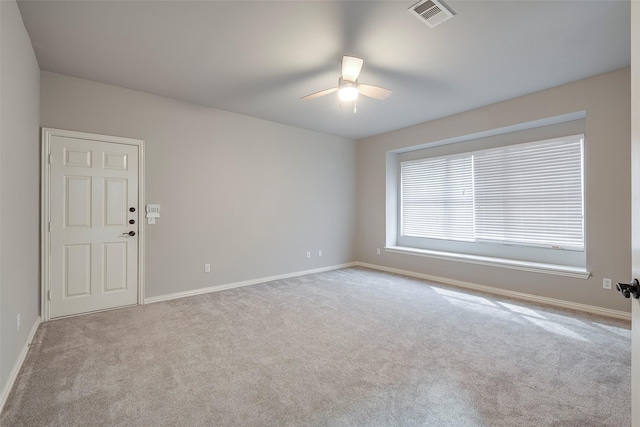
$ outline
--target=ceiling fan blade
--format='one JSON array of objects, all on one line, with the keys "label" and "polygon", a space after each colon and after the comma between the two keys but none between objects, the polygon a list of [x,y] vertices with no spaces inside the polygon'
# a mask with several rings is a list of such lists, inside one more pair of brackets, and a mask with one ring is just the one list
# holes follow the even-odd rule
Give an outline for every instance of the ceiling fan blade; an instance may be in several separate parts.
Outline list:
[{"label": "ceiling fan blade", "polygon": [[329,89],[323,90],[318,92],[307,95],[302,97],[301,99],[307,100],[308,99],[312,99],[326,95],[337,91],[339,89],[337,88],[331,88]]},{"label": "ceiling fan blade", "polygon": [[392,91],[388,89],[376,86],[363,84],[358,84],[358,90],[360,94],[376,99],[381,100],[385,100],[388,96],[392,94]]},{"label": "ceiling fan blade", "polygon": [[355,82],[359,76],[363,63],[363,59],[347,56],[343,56],[342,63],[342,78],[347,81]]}]

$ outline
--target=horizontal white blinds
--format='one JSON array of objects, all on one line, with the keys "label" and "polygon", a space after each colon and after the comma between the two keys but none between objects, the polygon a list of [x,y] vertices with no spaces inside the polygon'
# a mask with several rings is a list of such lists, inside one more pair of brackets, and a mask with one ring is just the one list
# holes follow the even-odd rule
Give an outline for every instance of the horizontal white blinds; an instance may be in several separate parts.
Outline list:
[{"label": "horizontal white blinds", "polygon": [[514,145],[448,157],[431,158],[401,163],[401,236],[464,241],[487,241],[528,246],[538,246],[580,250],[584,248],[583,219],[582,148],[583,134],[566,138]]},{"label": "horizontal white blinds", "polygon": [[474,154],[475,193],[475,231],[476,239],[537,246],[548,246],[582,250],[583,246],[582,159],[582,136],[567,139],[511,146],[481,152]]},{"label": "horizontal white blinds", "polygon": [[424,237],[453,240],[474,241],[472,155],[461,157],[424,159],[416,162],[409,162],[401,164],[402,198],[402,235],[416,237]]}]

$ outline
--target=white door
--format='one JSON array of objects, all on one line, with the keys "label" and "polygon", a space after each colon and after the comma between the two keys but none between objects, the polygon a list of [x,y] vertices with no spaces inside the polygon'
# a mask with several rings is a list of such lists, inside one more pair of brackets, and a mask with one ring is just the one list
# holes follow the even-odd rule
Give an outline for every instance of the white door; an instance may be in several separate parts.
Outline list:
[{"label": "white door", "polygon": [[[640,279],[640,50],[640,6],[639,2],[631,1],[631,90],[632,152],[631,168],[632,172],[632,265],[632,277]],[[632,299],[632,306],[632,423],[632,427],[640,427],[640,299]]]},{"label": "white door", "polygon": [[54,134],[49,136],[50,163],[49,195],[50,245],[49,270],[49,318],[64,316],[136,304],[138,300],[138,234],[139,224],[138,187],[138,146]]}]

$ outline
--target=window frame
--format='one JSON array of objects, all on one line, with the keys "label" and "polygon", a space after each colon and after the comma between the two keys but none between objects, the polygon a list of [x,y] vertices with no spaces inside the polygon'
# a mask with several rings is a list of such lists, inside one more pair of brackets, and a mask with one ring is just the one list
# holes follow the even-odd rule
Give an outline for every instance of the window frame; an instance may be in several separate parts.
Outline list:
[{"label": "window frame", "polygon": [[[585,154],[586,136],[584,132],[577,133],[571,132],[563,136],[550,138],[528,138],[525,142],[521,140],[474,150],[454,151],[448,154],[438,154],[438,150],[430,157],[428,148],[426,155],[406,160],[397,157],[395,166],[397,184],[395,245],[387,245],[397,250],[403,248],[411,251],[422,251],[426,253],[445,254],[450,254],[455,258],[463,256],[520,261],[524,263],[540,263],[566,266],[570,268],[586,268],[586,249],[587,245],[585,201]],[[568,139],[580,139],[582,235],[582,249],[568,248],[558,248],[493,241],[478,240],[471,242],[403,236],[403,206],[402,165],[410,163],[423,161],[427,159],[452,158],[463,156],[473,156],[477,154],[516,145],[532,145]],[[474,201],[474,224],[475,222],[475,199]]]}]

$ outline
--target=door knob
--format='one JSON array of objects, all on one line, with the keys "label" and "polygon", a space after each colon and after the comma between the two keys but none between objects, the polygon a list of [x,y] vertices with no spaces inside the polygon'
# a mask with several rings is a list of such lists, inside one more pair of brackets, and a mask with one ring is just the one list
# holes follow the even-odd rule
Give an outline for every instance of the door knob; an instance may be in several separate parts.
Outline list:
[{"label": "door knob", "polygon": [[130,236],[132,237],[136,235],[135,231],[131,231],[123,233],[123,236]]},{"label": "door knob", "polygon": [[640,299],[640,282],[634,278],[632,283],[628,284],[624,283],[617,283],[616,289],[626,298],[630,298],[632,296],[636,299]]}]

